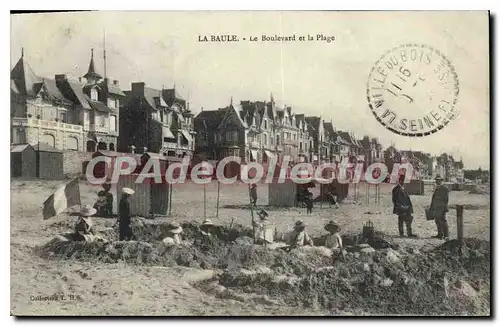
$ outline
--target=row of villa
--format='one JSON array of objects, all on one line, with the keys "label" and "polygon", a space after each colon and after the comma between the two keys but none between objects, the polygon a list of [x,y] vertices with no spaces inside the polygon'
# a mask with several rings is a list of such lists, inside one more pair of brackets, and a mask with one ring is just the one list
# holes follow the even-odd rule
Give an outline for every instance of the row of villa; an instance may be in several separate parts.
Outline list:
[{"label": "row of villa", "polygon": [[188,102],[174,89],[154,89],[141,82],[133,82],[129,90],[123,90],[117,80],[112,80],[97,73],[92,49],[87,73],[77,80],[71,80],[64,74],[57,74],[52,78],[42,77],[36,74],[25,60],[23,53],[11,72],[11,143],[16,144],[44,142],[57,149],[67,151],[93,152],[100,150],[141,153],[146,152],[160,153],[167,157],[194,156],[201,160],[218,160],[228,156],[239,156],[243,162],[256,162],[265,163],[275,156],[279,162],[287,155],[292,162],[332,163],[345,161],[366,163],[411,161],[420,177],[442,175],[449,179],[463,177],[463,163],[446,154],[435,156],[422,152],[397,150],[393,145],[384,150],[377,138],[366,136],[359,138],[353,132],[338,130],[332,121],[328,122],[321,117],[309,116],[294,112],[291,106],[277,107],[272,94],[268,101],[241,101],[237,105],[231,100],[226,107],[213,110],[203,110],[195,116],[191,111]]}]

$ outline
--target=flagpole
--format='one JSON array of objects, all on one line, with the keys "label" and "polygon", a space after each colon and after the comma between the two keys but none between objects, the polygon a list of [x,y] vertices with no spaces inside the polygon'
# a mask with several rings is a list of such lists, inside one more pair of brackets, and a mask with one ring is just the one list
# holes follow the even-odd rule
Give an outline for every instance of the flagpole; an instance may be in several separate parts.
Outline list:
[{"label": "flagpole", "polygon": [[219,208],[220,192],[220,183],[218,179],[217,180],[217,201],[216,216],[218,219],[219,215]]}]

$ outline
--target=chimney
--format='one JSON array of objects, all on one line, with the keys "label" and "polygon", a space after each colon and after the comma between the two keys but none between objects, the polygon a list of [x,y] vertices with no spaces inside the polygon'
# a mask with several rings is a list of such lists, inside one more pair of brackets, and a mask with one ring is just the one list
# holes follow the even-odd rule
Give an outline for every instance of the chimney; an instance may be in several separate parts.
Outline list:
[{"label": "chimney", "polygon": [[129,147],[130,153],[135,153],[135,146],[134,145],[130,145]]},{"label": "chimney", "polygon": [[118,80],[113,80],[113,85],[118,86],[119,86],[119,84]]},{"label": "chimney", "polygon": [[132,92],[136,94],[140,94],[143,95],[144,93],[145,83],[143,82],[135,82],[133,83],[132,84]]}]

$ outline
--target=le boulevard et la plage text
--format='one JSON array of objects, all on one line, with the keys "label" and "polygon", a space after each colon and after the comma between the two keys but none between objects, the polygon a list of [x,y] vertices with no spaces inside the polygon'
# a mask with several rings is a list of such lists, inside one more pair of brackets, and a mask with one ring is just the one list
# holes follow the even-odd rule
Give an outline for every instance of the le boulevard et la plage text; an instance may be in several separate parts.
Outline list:
[{"label": "le boulevard et la plage text", "polygon": [[320,42],[331,43],[335,41],[335,36],[326,35],[322,33],[317,34],[297,35],[296,34],[285,36],[274,34],[271,35],[263,34],[259,36],[251,35],[253,36],[240,36],[232,34],[216,34],[198,35],[198,42],[203,43],[224,43],[247,42]]}]

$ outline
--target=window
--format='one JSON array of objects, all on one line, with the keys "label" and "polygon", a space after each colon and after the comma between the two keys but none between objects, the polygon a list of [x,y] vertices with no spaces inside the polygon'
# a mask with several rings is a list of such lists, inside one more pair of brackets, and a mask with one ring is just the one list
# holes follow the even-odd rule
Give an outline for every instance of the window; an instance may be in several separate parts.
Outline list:
[{"label": "window", "polygon": [[94,88],[95,89],[91,89],[91,99],[97,101],[98,99],[98,93],[96,89]]},{"label": "window", "polygon": [[299,145],[299,149],[302,150],[302,142],[300,142]]},{"label": "window", "polygon": [[228,131],[230,132],[226,132],[226,141],[228,141],[232,142],[237,141],[237,137],[238,135],[237,131]]},{"label": "window", "polygon": [[264,120],[264,129],[267,129],[268,128],[267,124],[267,120]]},{"label": "window", "polygon": [[110,131],[116,131],[117,127],[116,129],[116,116],[112,115],[110,117]]},{"label": "window", "polygon": [[280,139],[278,134],[276,137],[276,145],[279,146],[280,144]]},{"label": "window", "polygon": [[67,123],[67,113],[65,112],[61,112],[60,115],[60,121],[64,123]]},{"label": "window", "polygon": [[162,109],[160,112],[160,120],[162,123],[165,122],[164,119],[164,113]]},{"label": "window", "polygon": [[267,145],[268,143],[268,139],[267,134],[262,135],[264,136],[264,145]]}]

